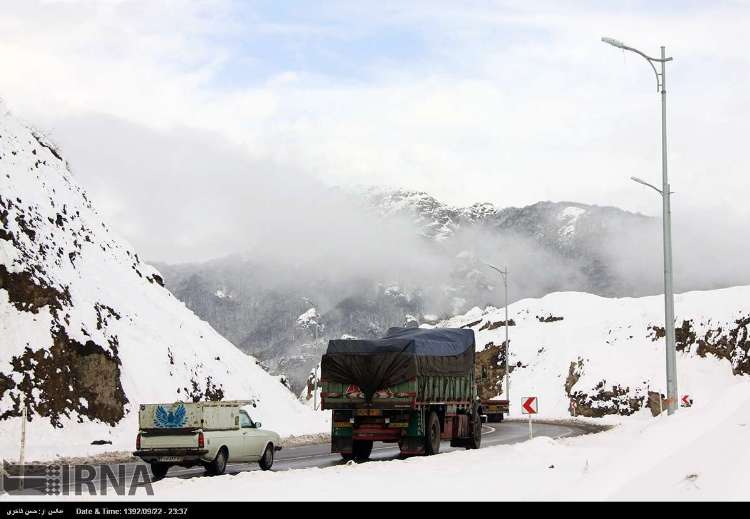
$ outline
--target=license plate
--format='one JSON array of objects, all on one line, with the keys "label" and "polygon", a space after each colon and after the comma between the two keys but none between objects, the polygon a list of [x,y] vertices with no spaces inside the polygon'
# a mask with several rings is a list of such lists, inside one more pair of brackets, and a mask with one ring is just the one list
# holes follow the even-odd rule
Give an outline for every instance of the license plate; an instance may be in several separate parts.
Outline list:
[{"label": "license plate", "polygon": [[181,458],[177,456],[161,456],[160,458],[159,456],[159,461],[164,462],[176,462],[180,461]]}]

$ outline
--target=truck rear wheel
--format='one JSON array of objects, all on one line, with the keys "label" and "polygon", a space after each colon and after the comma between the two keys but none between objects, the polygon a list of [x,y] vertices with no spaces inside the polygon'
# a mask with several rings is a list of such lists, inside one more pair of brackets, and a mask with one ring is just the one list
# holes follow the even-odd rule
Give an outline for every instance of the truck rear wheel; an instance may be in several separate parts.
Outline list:
[{"label": "truck rear wheel", "polygon": [[166,475],[170,466],[171,465],[164,463],[154,462],[149,465],[154,482],[163,479]]},{"label": "truck rear wheel", "polygon": [[435,411],[431,411],[428,416],[427,422],[427,426],[425,434],[425,455],[431,455],[439,453],[440,447],[440,424],[438,415]]},{"label": "truck rear wheel", "polygon": [[481,417],[477,409],[476,408],[472,417],[472,437],[467,440],[466,445],[466,449],[479,449],[481,445],[482,428]]},{"label": "truck rear wheel", "polygon": [[353,443],[353,448],[352,453],[355,460],[360,461],[365,461],[369,459],[373,446],[373,441],[363,440],[354,440]]}]

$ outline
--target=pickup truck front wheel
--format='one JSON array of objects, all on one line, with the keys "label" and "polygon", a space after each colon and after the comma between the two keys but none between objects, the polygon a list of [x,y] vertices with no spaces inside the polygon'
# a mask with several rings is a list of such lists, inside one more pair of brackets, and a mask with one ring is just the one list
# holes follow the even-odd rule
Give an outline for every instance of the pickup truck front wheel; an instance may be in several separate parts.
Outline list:
[{"label": "pickup truck front wheel", "polygon": [[166,475],[168,471],[169,465],[165,463],[154,462],[149,465],[154,482],[163,479]]},{"label": "pickup truck front wheel", "polygon": [[215,459],[206,466],[206,472],[210,475],[221,475],[225,472],[227,460],[227,453],[226,449],[222,447],[217,454]]}]

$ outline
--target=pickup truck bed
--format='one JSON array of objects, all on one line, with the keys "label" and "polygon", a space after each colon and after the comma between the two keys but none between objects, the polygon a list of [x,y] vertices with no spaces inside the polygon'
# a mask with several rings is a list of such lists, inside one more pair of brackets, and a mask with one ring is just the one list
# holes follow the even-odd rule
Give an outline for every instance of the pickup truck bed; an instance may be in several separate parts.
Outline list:
[{"label": "pickup truck bed", "polygon": [[136,449],[133,454],[151,465],[153,476],[158,479],[164,476],[170,466],[177,465],[188,467],[202,464],[209,473],[222,474],[228,462],[258,462],[265,471],[273,464],[274,453],[281,450],[280,439],[277,433],[260,429],[261,424],[253,421],[242,407],[251,401],[189,402],[158,404],[141,404],[139,412],[139,431],[136,442]]}]

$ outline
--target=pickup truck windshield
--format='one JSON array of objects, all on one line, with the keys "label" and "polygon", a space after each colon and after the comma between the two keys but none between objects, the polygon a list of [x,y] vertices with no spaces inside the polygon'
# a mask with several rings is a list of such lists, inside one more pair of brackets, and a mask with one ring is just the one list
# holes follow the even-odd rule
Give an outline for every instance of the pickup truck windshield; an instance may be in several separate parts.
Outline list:
[{"label": "pickup truck windshield", "polygon": [[254,427],[254,424],[247,413],[243,411],[240,411],[240,427],[243,428],[250,428]]}]

